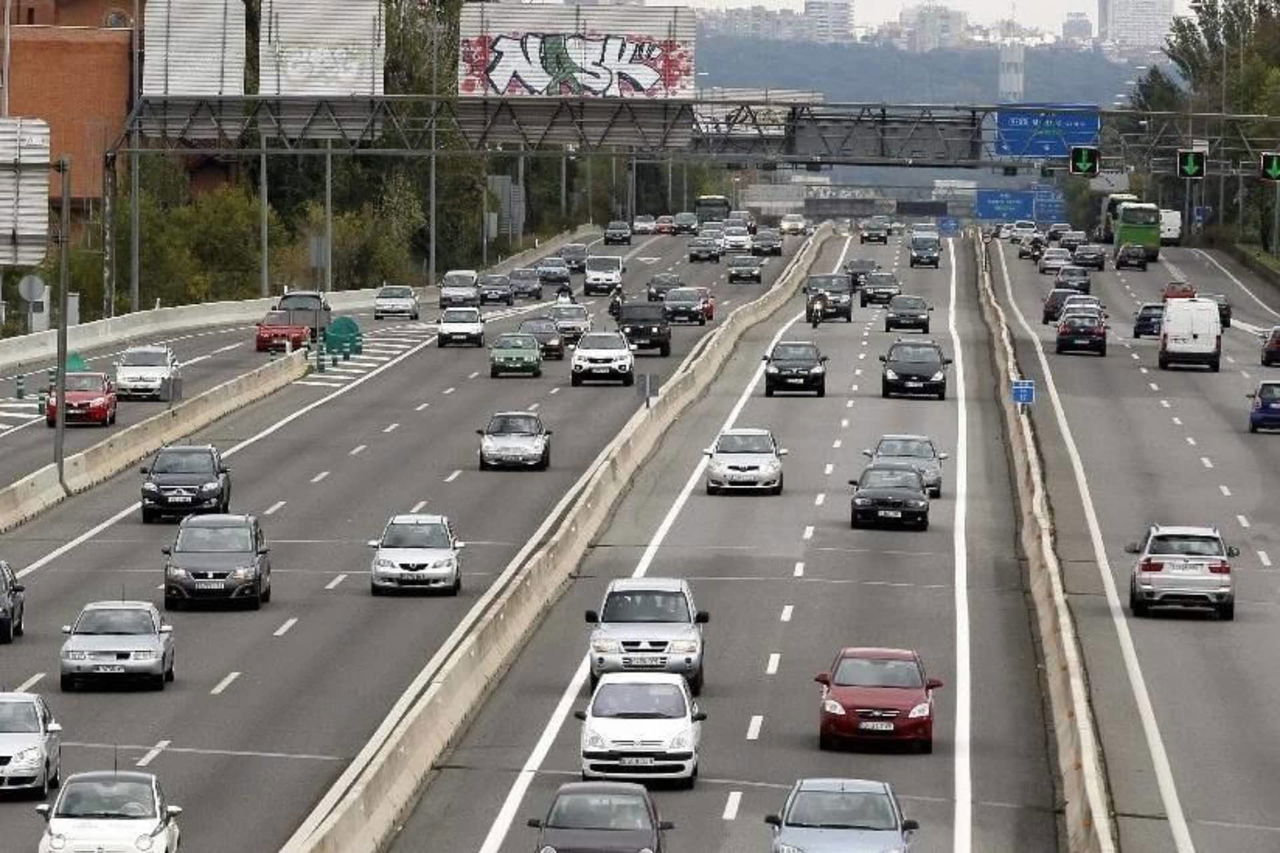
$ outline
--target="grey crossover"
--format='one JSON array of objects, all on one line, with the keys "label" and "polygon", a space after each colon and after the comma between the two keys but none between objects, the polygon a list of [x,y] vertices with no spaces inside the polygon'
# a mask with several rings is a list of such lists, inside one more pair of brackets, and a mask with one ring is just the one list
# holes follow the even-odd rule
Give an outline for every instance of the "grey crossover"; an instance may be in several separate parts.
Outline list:
[{"label": "grey crossover", "polygon": [[594,626],[589,638],[590,676],[593,690],[601,675],[612,672],[667,672],[685,675],[692,693],[698,694],[704,682],[703,664],[705,647],[702,628],[709,620],[708,612],[696,610],[690,586],[682,579],[658,578],[628,578],[613,580],[608,586],[600,611],[588,610],[585,614],[586,623]]},{"label": "grey crossover", "polygon": [[257,518],[250,515],[210,515],[184,518],[172,545],[161,549],[167,558],[164,573],[164,602],[166,609],[178,609],[189,603],[199,601],[224,601],[241,602],[256,610],[271,599],[272,583],[269,549]]},{"label": "grey crossover", "polygon": [[788,796],[781,813],[766,816],[765,822],[773,827],[771,853],[880,853],[909,850],[918,827],[918,822],[903,817],[902,810],[890,785],[881,781],[831,778],[810,778],[797,781]]}]

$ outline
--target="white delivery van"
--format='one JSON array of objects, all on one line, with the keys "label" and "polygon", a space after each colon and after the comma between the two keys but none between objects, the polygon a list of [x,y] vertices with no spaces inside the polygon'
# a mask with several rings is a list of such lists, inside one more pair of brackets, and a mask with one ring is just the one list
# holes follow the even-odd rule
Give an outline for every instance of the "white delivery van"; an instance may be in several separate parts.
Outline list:
[{"label": "white delivery van", "polygon": [[608,295],[613,293],[614,289],[622,284],[622,274],[627,270],[621,257],[609,255],[589,256],[585,262],[585,270],[584,295],[590,295],[599,294]]},{"label": "white delivery van", "polygon": [[1160,245],[1180,245],[1182,234],[1182,215],[1180,211],[1167,209],[1160,209]]},{"label": "white delivery van", "polygon": [[1206,365],[1214,372],[1218,372],[1220,364],[1222,330],[1217,302],[1203,298],[1175,298],[1166,300],[1162,324],[1158,362],[1160,369],[1165,369],[1174,364],[1191,364]]}]

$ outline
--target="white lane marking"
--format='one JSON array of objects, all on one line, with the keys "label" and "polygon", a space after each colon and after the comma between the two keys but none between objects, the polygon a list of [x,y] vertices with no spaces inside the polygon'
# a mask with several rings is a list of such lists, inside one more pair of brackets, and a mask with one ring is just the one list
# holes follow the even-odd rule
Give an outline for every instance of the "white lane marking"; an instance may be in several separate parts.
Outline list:
[{"label": "white lane marking", "polygon": [[758,740],[763,723],[763,715],[753,715],[750,719],[746,734],[746,740],[751,741]]},{"label": "white lane marking", "polygon": [[854,399],[850,399],[846,401],[846,408],[853,408],[854,404]]},{"label": "white lane marking", "polygon": [[842,444],[842,439],[837,439],[833,441],[832,448],[837,449],[841,448]]},{"label": "white lane marking", "polygon": [[476,371],[469,374],[468,378],[470,379],[474,379],[478,377],[480,375],[479,371]]},{"label": "white lane marking", "polygon": [[799,561],[794,564],[793,575],[795,577],[802,577],[805,573],[805,564],[803,561]]},{"label": "white lane marking", "polygon": [[430,406],[430,402],[424,402],[415,407],[415,412],[420,412],[424,410]]},{"label": "white lane marking", "polygon": [[815,496],[814,505],[817,506],[823,506],[825,499],[825,493],[820,493]]},{"label": "white lane marking", "polygon": [[1231,356],[1226,354],[1225,358],[1227,362],[1231,364],[1235,364],[1236,360]]},{"label": "white lane marking", "polygon": [[1152,391],[1157,392],[1160,390],[1157,384],[1152,382],[1148,384]]},{"label": "white lane marking", "polygon": [[449,395],[455,392],[455,388],[451,386],[447,388],[443,391],[443,395]]},{"label": "white lane marking", "polygon": [[241,347],[243,343],[235,343],[214,350],[206,354],[179,363],[179,367],[184,367],[210,359],[215,355]]},{"label": "white lane marking", "polygon": [[1194,848],[1165,747],[1127,620],[1121,605],[1083,463],[1060,398],[1049,362],[1038,334],[1028,322],[1015,298],[1004,252],[999,253],[1008,307],[1017,317],[1020,325],[1035,350],[1060,432],[1070,460],[1082,504],[1096,562],[1123,660],[1152,762],[1162,803],[1176,850],[1180,853],[1194,853]]},{"label": "white lane marking", "polygon": [[355,456],[367,449],[366,445],[361,444],[352,449],[349,453],[350,456]]},{"label": "white lane marking", "polygon": [[345,386],[341,383],[316,381],[314,380],[297,380],[292,384],[313,387],[338,388],[342,388]]},{"label": "white lane marking", "polygon": [[1219,485],[1220,493],[1225,497],[1230,497],[1232,494],[1229,488],[1225,485]]},{"label": "white lane marking", "polygon": [[1139,370],[1141,374],[1146,375],[1150,372],[1149,371],[1148,368],[1144,367],[1140,367]]},{"label": "white lane marking", "polygon": [[856,392],[858,391],[859,387],[857,383],[853,383],[850,388],[851,392]]},{"label": "white lane marking", "polygon": [[1137,361],[1140,357],[1138,353],[1131,353],[1131,358]]},{"label": "white lane marking", "polygon": [[383,433],[390,433],[396,430],[401,425],[398,423],[392,423],[383,429]]},{"label": "white lane marking", "polygon": [[861,351],[858,355],[858,359],[861,360],[865,359],[866,355],[866,353]]},{"label": "white lane marking", "polygon": [[234,681],[240,677],[241,673],[238,671],[233,671],[221,680],[210,692],[211,695],[221,695]]},{"label": "white lane marking", "polygon": [[333,590],[343,582],[348,576],[346,573],[340,573],[331,580],[325,587],[326,590]]},{"label": "white lane marking", "polygon": [[1172,416],[1171,419],[1172,423],[1179,426],[1183,425],[1182,420],[1176,416]]},{"label": "white lane marking", "polygon": [[770,653],[766,665],[765,673],[768,675],[774,675],[777,673],[780,660],[780,653]]},{"label": "white lane marking", "polygon": [[722,813],[722,820],[727,821],[731,821],[736,819],[740,806],[742,796],[742,792],[738,791],[732,791],[728,793],[725,806]]},{"label": "white lane marking", "polygon": [[1247,371],[1241,370],[1241,374],[1242,378],[1249,379],[1251,378],[1251,374]]},{"label": "white lane marking", "polygon": [[1162,408],[1170,408],[1170,402],[1166,399],[1161,399],[1159,402]]},{"label": "white lane marking", "polygon": [[848,428],[849,424],[849,420],[847,419],[841,419],[840,426],[842,428]]},{"label": "white lane marking", "polygon": [[855,368],[854,375],[857,376],[861,376],[862,374],[862,369],[860,368]]},{"label": "white lane marking", "polygon": [[314,484],[321,482],[329,476],[330,472],[326,470],[320,472],[313,477],[310,482]]},{"label": "white lane marking", "polygon": [[272,636],[279,637],[284,636],[293,627],[297,624],[298,620],[297,618],[291,617],[284,622],[280,627],[275,630]]},{"label": "white lane marking", "polygon": [[802,534],[802,540],[811,540],[813,536],[814,532],[814,526],[810,525],[806,525]]},{"label": "white lane marking", "polygon": [[1257,553],[1258,559],[1262,566],[1269,567],[1272,565],[1272,561],[1266,551],[1259,550]]},{"label": "white lane marking", "polygon": [[534,402],[529,405],[528,410],[531,411],[536,411],[540,406],[540,402]]},{"label": "white lane marking", "polygon": [[1186,442],[1191,446],[1196,446],[1197,442],[1193,437],[1187,435]]},{"label": "white lane marking", "polygon": [[449,483],[453,482],[462,473],[461,470],[455,470],[445,478],[444,482]]},{"label": "white lane marking", "polygon": [[135,766],[141,768],[148,766],[153,761],[171,744],[171,740],[160,740],[137,761]]},{"label": "white lane marking", "polygon": [[427,500],[420,500],[411,508],[410,513],[415,514],[421,511],[423,507],[427,506]]},{"label": "white lane marking", "polygon": [[[501,849],[530,784],[545,760],[587,678],[590,660],[584,654],[538,739],[512,785],[481,846],[478,853],[497,853]],[[656,554],[696,487],[701,484],[708,458],[700,457],[641,556],[632,576],[638,578],[646,574]],[[753,395],[764,373],[764,363],[759,363],[717,434],[731,428]],[[801,312],[783,323],[765,351],[770,351],[790,328],[805,315]],[[848,237],[832,272],[837,271],[843,262],[852,238]]]},{"label": "white lane marking", "polygon": [[38,672],[16,687],[16,692],[27,692],[45,676],[45,672]]},{"label": "white lane marking", "polygon": [[780,621],[785,622],[790,622],[794,611],[794,606],[789,604],[783,606],[780,616]]},{"label": "white lane marking", "polygon": [[558,387],[553,387],[548,393],[553,395],[558,393],[561,389]]},{"label": "white lane marking", "polygon": [[288,503],[284,500],[280,500],[271,505],[269,508],[264,511],[264,515],[273,515]]},{"label": "white lane marking", "polygon": [[823,470],[824,475],[830,475],[833,471],[833,463],[826,463],[824,466],[824,472]]},{"label": "white lane marking", "polygon": [[1200,255],[1214,265],[1261,307],[1272,315],[1280,318],[1280,313],[1265,303],[1258,297],[1235,276],[1214,258],[1203,250],[1199,249],[1193,249],[1195,253]]},{"label": "white lane marking", "polygon": [[1249,521],[1245,515],[1241,514],[1236,515],[1237,520],[1241,527],[1247,529],[1251,526]]},{"label": "white lane marking", "polygon": [[1200,461],[1205,469],[1212,469],[1214,466],[1211,460],[1207,457],[1201,457]]}]

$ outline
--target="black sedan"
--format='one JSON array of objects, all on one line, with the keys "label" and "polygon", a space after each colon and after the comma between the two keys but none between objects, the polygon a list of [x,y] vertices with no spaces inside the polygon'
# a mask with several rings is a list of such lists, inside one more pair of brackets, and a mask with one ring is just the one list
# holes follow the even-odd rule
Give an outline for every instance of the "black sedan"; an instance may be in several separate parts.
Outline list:
[{"label": "black sedan", "polygon": [[1056,287],[1044,298],[1042,310],[1042,324],[1046,325],[1057,321],[1060,317],[1065,300],[1069,297],[1079,295],[1078,291],[1072,288]]},{"label": "black sedan", "polygon": [[1227,298],[1224,294],[1200,294],[1202,298],[1206,298],[1217,302],[1221,327],[1225,329],[1231,327],[1232,321],[1232,308]]},{"label": "black sedan", "polygon": [[850,276],[855,290],[861,287],[868,275],[880,269],[879,263],[872,259],[856,258],[846,262],[843,267],[843,271]]},{"label": "black sedan", "polygon": [[899,339],[890,348],[887,354],[879,356],[882,363],[882,397],[887,398],[894,394],[929,395],[935,396],[940,400],[945,399],[947,387],[946,367],[952,360],[944,356],[940,346],[932,340],[907,340]]},{"label": "black sedan", "polygon": [[921,473],[911,464],[882,462],[868,465],[858,478],[848,482],[855,489],[851,501],[850,527],[855,528],[868,525],[885,525],[909,527],[926,530],[929,523],[929,500]]},{"label": "black sedan", "polygon": [[570,243],[562,247],[559,253],[560,257],[564,260],[571,271],[580,273],[585,272],[585,268],[586,260],[589,254],[588,248],[585,244],[577,243]]},{"label": "black sedan", "polygon": [[566,284],[570,282],[570,268],[566,260],[560,257],[554,256],[542,259],[537,268],[540,279],[544,285],[553,285]]},{"label": "black sedan", "polygon": [[683,322],[694,323],[705,325],[707,321],[706,311],[702,294],[698,289],[682,287],[668,290],[663,300],[663,310],[668,321],[672,323]]},{"label": "black sedan", "polygon": [[1055,353],[1061,353],[1075,351],[1083,351],[1094,352],[1105,357],[1107,353],[1107,341],[1106,337],[1107,325],[1102,317],[1096,314],[1073,313],[1065,316],[1059,321],[1055,343]]},{"label": "black sedan", "polygon": [[530,298],[538,300],[543,299],[543,289],[542,280],[537,269],[531,268],[520,268],[512,271],[508,276],[513,293],[517,297]]},{"label": "black sedan", "polygon": [[901,294],[889,300],[884,323],[884,331],[888,332],[898,329],[918,329],[927,335],[930,330],[930,313],[933,309],[922,297]]},{"label": "black sedan", "polygon": [[1148,265],[1148,260],[1145,248],[1141,246],[1130,244],[1123,244],[1116,251],[1113,263],[1115,269],[1135,268],[1145,272]]},{"label": "black sedan", "polygon": [[674,273],[659,273],[651,277],[647,284],[646,291],[648,301],[655,302],[660,302],[664,300],[667,293],[672,289],[682,287],[683,283],[679,275]]},{"label": "black sedan", "polygon": [[1144,303],[1135,313],[1132,334],[1133,338],[1139,338],[1145,336],[1158,337],[1161,333],[1164,310],[1164,303]]},{"label": "black sedan", "polygon": [[1082,244],[1075,249],[1072,254],[1072,263],[1077,266],[1091,268],[1103,272],[1106,264],[1106,251],[1101,245],[1093,244]]},{"label": "black sedan", "polygon": [[751,255],[737,255],[729,258],[727,266],[727,279],[730,283],[741,280],[747,280],[762,283],[763,268],[761,259]]},{"label": "black sedan", "polygon": [[843,273],[812,275],[807,277],[804,287],[804,292],[810,299],[820,294],[824,297],[824,319],[830,317],[843,317],[846,322],[852,322],[852,305],[854,288],[851,277]]},{"label": "black sedan", "polygon": [[864,278],[860,293],[860,307],[866,307],[872,304],[886,305],[902,291],[897,276],[890,272],[877,271],[869,274]]},{"label": "black sedan", "polygon": [[664,833],[673,828],[672,822],[660,820],[656,807],[644,786],[634,783],[610,782],[575,782],[562,785],[557,792],[544,818],[530,818],[527,825],[540,831],[534,850],[597,851],[604,853],[663,853],[668,849],[664,842]]},{"label": "black sedan", "polygon": [[565,357],[565,343],[558,326],[553,318],[545,316],[541,316],[524,320],[516,331],[523,334],[531,335],[537,339],[544,359],[554,358],[562,361]]},{"label": "black sedan", "polygon": [[716,239],[709,237],[696,237],[688,242],[688,258],[689,262],[702,261],[710,261],[718,263],[721,257],[721,251],[719,243]]},{"label": "black sedan", "polygon": [[829,358],[821,354],[816,344],[809,342],[783,341],[777,344],[770,353],[762,357],[765,364],[765,397],[771,397],[778,391],[814,391],[820,398],[825,396],[826,363]]},{"label": "black sedan", "polygon": [[752,253],[759,256],[770,255],[781,255],[783,250],[783,239],[777,231],[772,229],[760,229],[754,236],[752,243]]},{"label": "black sedan", "polygon": [[508,276],[499,274],[487,274],[480,276],[478,283],[481,304],[492,302],[504,303],[509,306],[513,305],[515,298],[514,289]]}]

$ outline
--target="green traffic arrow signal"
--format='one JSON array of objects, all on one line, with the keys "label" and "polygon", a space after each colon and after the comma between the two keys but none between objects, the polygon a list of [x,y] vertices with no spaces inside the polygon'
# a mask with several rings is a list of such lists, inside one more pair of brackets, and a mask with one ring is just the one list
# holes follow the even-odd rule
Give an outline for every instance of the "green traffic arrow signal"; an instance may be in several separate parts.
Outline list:
[{"label": "green traffic arrow signal", "polygon": [[1076,175],[1094,176],[1098,174],[1099,168],[1099,153],[1097,148],[1092,146],[1073,146],[1070,153],[1069,172]]},{"label": "green traffic arrow signal", "polygon": [[1180,151],[1179,156],[1180,172],[1183,177],[1192,178],[1200,177],[1203,171],[1204,159],[1204,153],[1197,151]]},{"label": "green traffic arrow signal", "polygon": [[1280,181],[1280,153],[1264,153],[1262,156],[1262,166],[1263,176],[1269,180]]}]

